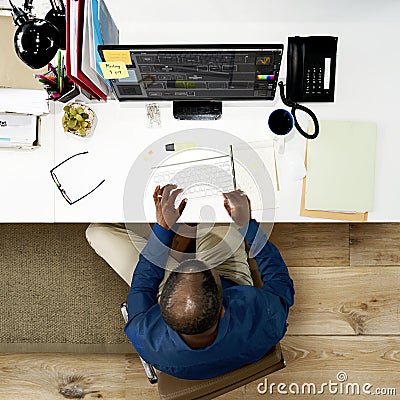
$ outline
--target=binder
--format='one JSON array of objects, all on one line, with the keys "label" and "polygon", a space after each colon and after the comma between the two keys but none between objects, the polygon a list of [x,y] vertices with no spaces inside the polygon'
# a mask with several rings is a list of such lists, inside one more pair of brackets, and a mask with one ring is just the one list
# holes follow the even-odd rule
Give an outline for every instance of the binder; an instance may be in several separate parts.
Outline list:
[{"label": "binder", "polygon": [[96,96],[105,101],[107,101],[107,93],[105,93],[90,80],[83,72],[81,67],[82,63],[83,32],[84,21],[85,15],[84,11],[85,5],[85,0],[78,0],[78,25],[77,36],[76,41],[77,39],[77,78],[87,86]]},{"label": "binder", "polygon": [[102,74],[97,72],[95,53],[98,53],[97,46],[98,38],[102,41],[98,16],[98,5],[97,0],[86,0],[84,12],[85,17],[83,23],[82,50],[82,55],[80,64],[82,73],[96,86],[104,93],[107,94],[111,93],[111,88],[108,81],[103,78]]},{"label": "binder", "polygon": [[82,57],[83,25],[84,19],[84,12],[85,0],[66,0],[66,73],[75,83],[91,95],[98,100],[102,100],[107,101],[107,93],[105,93],[98,87],[85,75],[81,69]]}]

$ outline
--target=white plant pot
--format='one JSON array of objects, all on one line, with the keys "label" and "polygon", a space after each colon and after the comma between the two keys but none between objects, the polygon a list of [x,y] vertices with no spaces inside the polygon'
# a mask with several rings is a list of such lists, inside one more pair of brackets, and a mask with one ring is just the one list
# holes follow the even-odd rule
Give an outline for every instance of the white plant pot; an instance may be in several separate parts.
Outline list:
[{"label": "white plant pot", "polygon": [[67,106],[77,109],[75,108],[81,107],[83,108],[85,113],[89,116],[87,120],[90,124],[89,128],[85,129],[85,135],[81,135],[79,131],[69,130],[65,132],[79,138],[86,138],[92,136],[94,132],[97,122],[97,118],[95,113],[90,107],[83,103],[75,102],[72,103]]}]

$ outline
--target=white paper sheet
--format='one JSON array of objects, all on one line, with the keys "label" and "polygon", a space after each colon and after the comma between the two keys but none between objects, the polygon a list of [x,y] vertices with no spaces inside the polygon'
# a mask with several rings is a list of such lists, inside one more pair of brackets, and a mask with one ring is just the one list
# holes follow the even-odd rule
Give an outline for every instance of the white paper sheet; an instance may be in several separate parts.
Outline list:
[{"label": "white paper sheet", "polygon": [[49,113],[48,101],[46,100],[48,95],[45,90],[24,89],[10,88],[0,88],[0,112],[6,112],[21,113],[37,115],[41,115]]}]

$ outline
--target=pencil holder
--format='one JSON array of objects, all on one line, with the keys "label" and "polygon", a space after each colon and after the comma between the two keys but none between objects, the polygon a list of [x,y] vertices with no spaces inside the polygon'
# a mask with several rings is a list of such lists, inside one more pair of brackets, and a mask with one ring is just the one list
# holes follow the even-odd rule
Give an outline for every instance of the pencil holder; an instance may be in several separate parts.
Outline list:
[{"label": "pencil holder", "polygon": [[76,97],[80,94],[80,90],[79,87],[74,84],[73,84],[72,88],[61,96],[58,99],[59,102],[66,103],[70,101]]}]

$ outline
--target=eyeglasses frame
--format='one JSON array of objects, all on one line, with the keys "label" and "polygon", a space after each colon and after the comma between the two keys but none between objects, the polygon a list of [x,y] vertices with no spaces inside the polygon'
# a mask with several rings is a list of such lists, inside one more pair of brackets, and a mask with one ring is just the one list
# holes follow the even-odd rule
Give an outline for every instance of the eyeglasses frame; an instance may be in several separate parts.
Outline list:
[{"label": "eyeglasses frame", "polygon": [[102,184],[106,181],[104,179],[95,187],[83,196],[73,201],[70,199],[65,190],[66,189],[63,189],[61,184],[59,180],[54,171],[59,167],[68,161],[77,156],[81,155],[88,154],[88,150],[84,152],[80,152],[73,155],[69,157],[54,167],[50,170],[50,174],[55,184],[65,200],[66,200],[68,204],[72,205],[76,203],[86,197],[93,192]]}]

